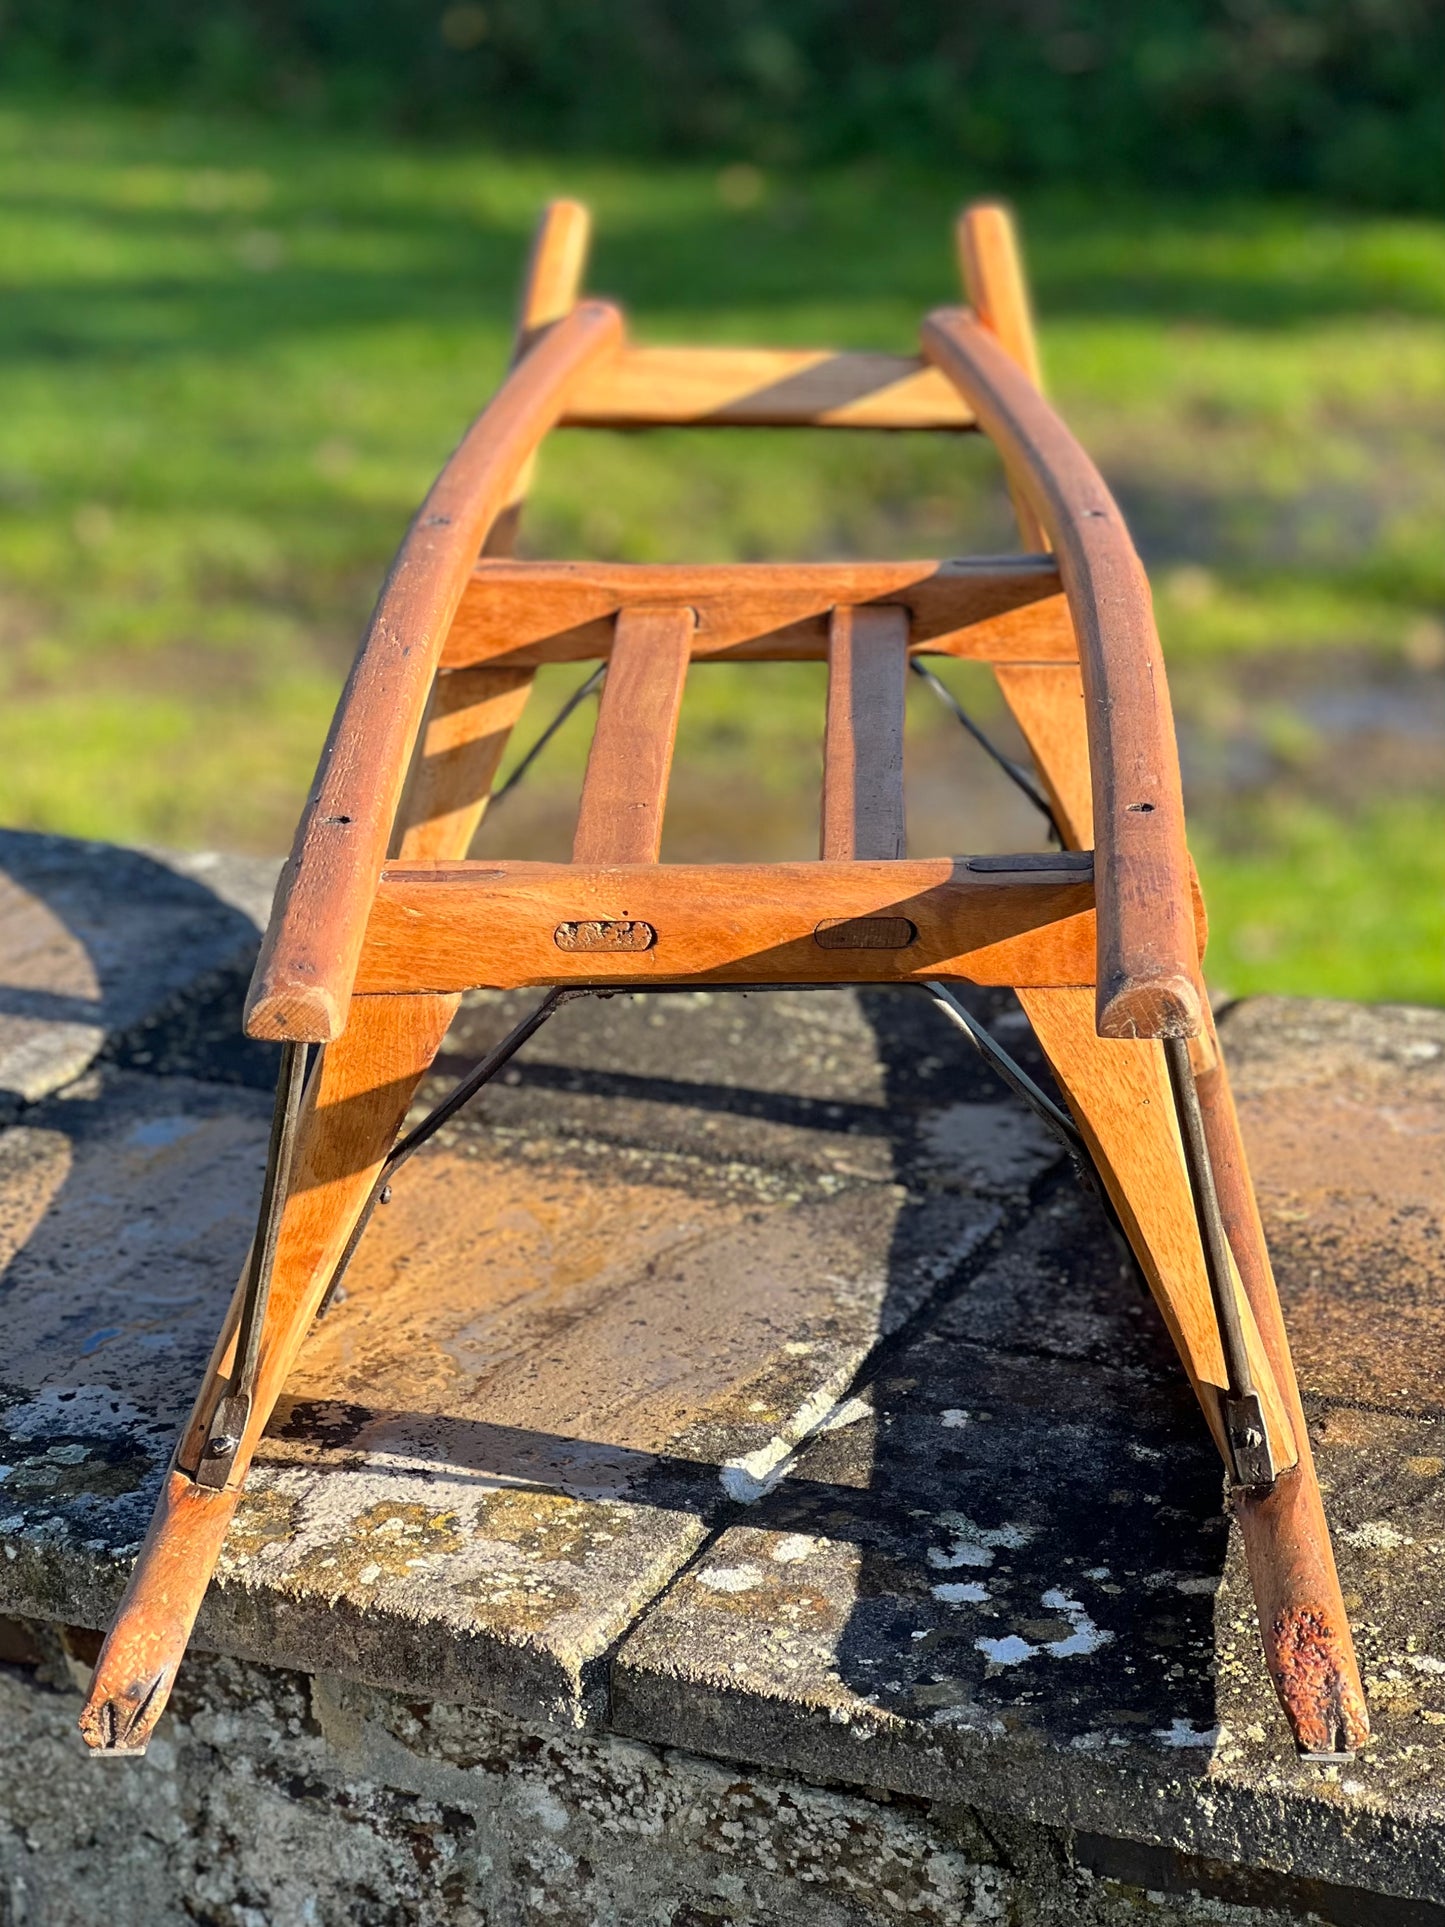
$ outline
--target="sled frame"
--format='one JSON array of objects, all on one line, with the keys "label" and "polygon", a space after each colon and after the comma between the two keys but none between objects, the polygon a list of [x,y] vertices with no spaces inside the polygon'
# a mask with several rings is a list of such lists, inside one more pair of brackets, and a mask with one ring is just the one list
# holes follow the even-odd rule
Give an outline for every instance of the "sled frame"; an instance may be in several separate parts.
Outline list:
[{"label": "sled frame", "polygon": [[[530,259],[511,372],[442,471],[404,538],[345,687],[277,894],[246,1007],[247,1034],[282,1044],[282,1068],[258,1234],[129,1585],[101,1652],[81,1728],[98,1752],[142,1752],[164,1706],[254,1453],[299,1349],[409,1141],[398,1134],[465,989],[538,986],[545,998],[467,1082],[479,1088],[568,995],[599,991],[888,984],[1009,986],[1018,993],[1100,1180],[1162,1312],[1227,1469],[1257,1603],[1266,1659],[1297,1746],[1313,1758],[1347,1757],[1368,1735],[1367,1718],[1279,1303],[1200,968],[1204,914],[1186,844],[1176,740],[1147,583],[1117,506],[1092,463],[1044,398],[1022,266],[1009,215],[991,204],[967,209],[956,234],[968,306],[929,315],[917,356],[633,345],[615,306],[578,299],[588,236],[586,210],[564,201],[547,209]],[[1002,456],[1025,553],[951,561],[666,567],[513,559],[516,529],[538,447],[553,428],[666,425],[981,430]],[[673,746],[686,677],[698,663],[805,658],[829,663],[818,862],[676,865],[658,860]],[[1006,857],[907,858],[903,798],[903,690],[913,656],[986,661],[1025,737],[1064,849]],[[605,666],[570,864],[467,860],[503,751],[543,662]]]}]

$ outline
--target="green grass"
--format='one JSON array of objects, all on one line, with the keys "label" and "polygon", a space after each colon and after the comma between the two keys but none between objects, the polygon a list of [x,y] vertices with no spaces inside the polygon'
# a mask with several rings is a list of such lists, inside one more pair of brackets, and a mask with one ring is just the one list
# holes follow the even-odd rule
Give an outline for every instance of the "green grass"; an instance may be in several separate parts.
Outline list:
[{"label": "green grass", "polygon": [[[0,345],[0,821],[101,836],[270,850],[286,842],[354,640],[411,508],[504,365],[517,277],[538,203],[557,190],[582,194],[599,217],[591,286],[626,300],[642,336],[907,347],[923,308],[954,296],[948,226],[956,203],[990,184],[863,167],[789,178],[415,148],[119,112],[11,108],[0,110]],[[1221,718],[1262,745],[1263,765],[1233,786],[1205,785],[1192,800],[1214,917],[1213,971],[1228,987],[1440,997],[1444,776],[1376,753],[1369,782],[1336,796],[1337,742],[1252,723],[1250,701],[1276,677],[1406,679],[1435,689],[1445,648],[1445,223],[1260,203],[1097,202],[1050,191],[1022,201],[1052,389],[1118,489],[1150,561],[1182,718],[1208,735]],[[670,434],[562,439],[544,460],[527,534],[533,550],[647,559],[951,553],[1011,545],[1006,506],[988,449],[943,438]],[[764,686],[697,678],[683,749],[708,769],[750,753],[769,773],[811,769],[818,729],[814,683],[784,671]],[[559,747],[558,773],[574,778],[583,737]]]}]

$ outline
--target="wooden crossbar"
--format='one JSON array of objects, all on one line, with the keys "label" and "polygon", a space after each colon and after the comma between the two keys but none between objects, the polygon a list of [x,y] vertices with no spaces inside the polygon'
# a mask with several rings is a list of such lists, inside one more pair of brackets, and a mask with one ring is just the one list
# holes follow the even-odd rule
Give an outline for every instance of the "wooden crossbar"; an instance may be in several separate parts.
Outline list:
[{"label": "wooden crossbar", "polygon": [[669,425],[716,426],[803,426],[886,429],[968,429],[975,426],[973,413],[949,382],[919,357],[882,353],[703,347],[627,346],[610,366],[584,381],[570,398],[563,425],[620,428]]},{"label": "wooden crossbar", "polygon": [[989,985],[1084,984],[1092,982],[1095,935],[1090,854],[1062,852],[1040,857],[638,866],[480,862],[389,866],[376,896],[356,987],[359,994],[602,982],[623,984],[893,982],[945,977]]},{"label": "wooden crossbar", "polygon": [[442,668],[455,669],[492,661],[516,666],[604,658],[612,647],[613,621],[620,608],[653,604],[691,607],[697,617],[691,649],[694,660],[825,659],[833,608],[882,602],[907,611],[911,649],[1000,663],[1076,661],[1077,652],[1069,613],[1051,556],[890,562],[710,565],[644,565],[581,561],[548,562],[485,560],[471,572],[443,651]]}]

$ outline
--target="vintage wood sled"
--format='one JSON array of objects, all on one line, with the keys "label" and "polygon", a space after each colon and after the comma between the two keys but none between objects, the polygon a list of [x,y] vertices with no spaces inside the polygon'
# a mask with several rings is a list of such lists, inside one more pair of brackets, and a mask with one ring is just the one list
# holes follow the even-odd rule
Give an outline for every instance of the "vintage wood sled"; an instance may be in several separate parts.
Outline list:
[{"label": "vintage wood sled", "polygon": [[[963,216],[958,239],[970,307],[940,310],[923,323],[921,356],[633,347],[615,307],[576,300],[589,224],[581,207],[550,207],[534,246],[512,371],[441,473],[401,547],[346,686],[276,899],[246,1008],[248,1034],[285,1046],[257,1238],[136,1567],[100,1656],[81,1728],[97,1750],[140,1752],[163,1709],[255,1451],[300,1346],[386,1180],[437,1120],[397,1142],[409,1106],[468,987],[545,987],[543,1002],[447,1100],[449,1116],[567,996],[595,987],[926,985],[1055,1129],[1091,1160],[1164,1315],[1233,1486],[1268,1665],[1299,1748],[1314,1758],[1347,1756],[1367,1738],[1367,1718],[1274,1282],[1199,968],[1204,920],[1186,844],[1176,741],[1147,585],[1119,512],[1097,470],[1041,395],[1024,283],[1007,215],[986,205]],[[554,426],[640,427],[667,423],[983,430],[1002,456],[1027,554],[946,562],[670,567],[509,560],[535,450]],[[674,736],[686,674],[699,661],[827,658],[821,861],[687,866],[657,861]],[[909,665],[926,654],[988,661],[1031,750],[1061,848],[1054,853],[909,861],[904,845],[903,714]],[[467,851],[539,663],[597,660],[606,670],[570,864],[467,862]],[[1069,1103],[1069,1118],[1020,1072],[949,993],[950,982],[1015,988]]]}]

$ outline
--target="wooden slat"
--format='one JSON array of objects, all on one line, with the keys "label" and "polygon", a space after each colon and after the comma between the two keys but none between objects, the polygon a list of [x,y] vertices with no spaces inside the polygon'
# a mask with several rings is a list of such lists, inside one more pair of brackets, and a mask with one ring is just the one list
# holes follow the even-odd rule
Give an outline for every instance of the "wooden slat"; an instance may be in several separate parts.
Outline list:
[{"label": "wooden slat", "polygon": [[[965,210],[955,229],[961,274],[966,294],[978,317],[1041,394],[1044,386],[1025,273],[1013,220],[1006,207],[981,202]],[[1042,524],[1016,483],[1009,484],[1022,540],[1032,550],[1049,546]]]},{"label": "wooden slat", "polygon": [[691,653],[694,617],[689,607],[626,609],[618,617],[583,788],[572,854],[576,863],[650,864],[658,860],[667,790],[686,673]]},{"label": "wooden slat", "polygon": [[508,499],[522,467],[565,406],[570,390],[587,369],[616,353],[623,325],[616,309],[593,303],[574,310],[519,364],[459,446],[424,501],[395,559],[336,713],[282,881],[251,985],[245,1025],[252,1036],[283,1041],[328,1042],[341,1034],[368,916],[445,636],[486,533]]},{"label": "wooden slat", "polygon": [[827,655],[829,619],[833,608],[882,602],[908,611],[912,649],[997,662],[1074,661],[1078,658],[1068,613],[1052,558],[1013,557],[876,563],[648,565],[577,561],[537,562],[482,561],[472,574],[443,652],[444,668],[494,662],[517,666],[603,658],[611,648],[614,617],[623,606],[685,604],[696,611],[693,660],[823,659]]},{"label": "wooden slat", "polygon": [[715,347],[628,347],[609,369],[597,371],[568,403],[566,426],[621,427],[674,424],[737,426],[814,426],[887,429],[972,428],[974,415],[945,378],[918,358],[881,353]]},{"label": "wooden slat", "polygon": [[821,856],[833,860],[902,858],[906,850],[903,739],[909,629],[907,611],[895,608],[852,609],[836,608],[831,619],[821,821]]},{"label": "wooden slat", "polygon": [[987,984],[1091,983],[1094,925],[1088,854],[1068,853],[1043,870],[1038,855],[1018,859],[1018,870],[971,869],[965,859],[621,867],[472,863],[388,868],[377,896],[357,984],[358,994],[580,982],[886,982],[943,976]]},{"label": "wooden slat", "polygon": [[[591,233],[591,215],[583,204],[562,198],[548,203],[538,226],[523,282],[512,357],[513,366],[535,347],[547,329],[571,312],[579,296]],[[535,456],[528,458],[514,483],[508,502],[497,517],[483,545],[483,555],[503,557],[514,553],[521,513],[534,476]]]},{"label": "wooden slat", "polygon": [[1072,613],[1083,673],[1099,888],[1098,1029],[1104,1037],[1194,1036],[1202,1026],[1203,992],[1198,973],[1177,746],[1148,585],[1117,505],[1089,457],[992,335],[967,311],[940,311],[924,323],[925,348],[965,394],[1052,543]]}]

